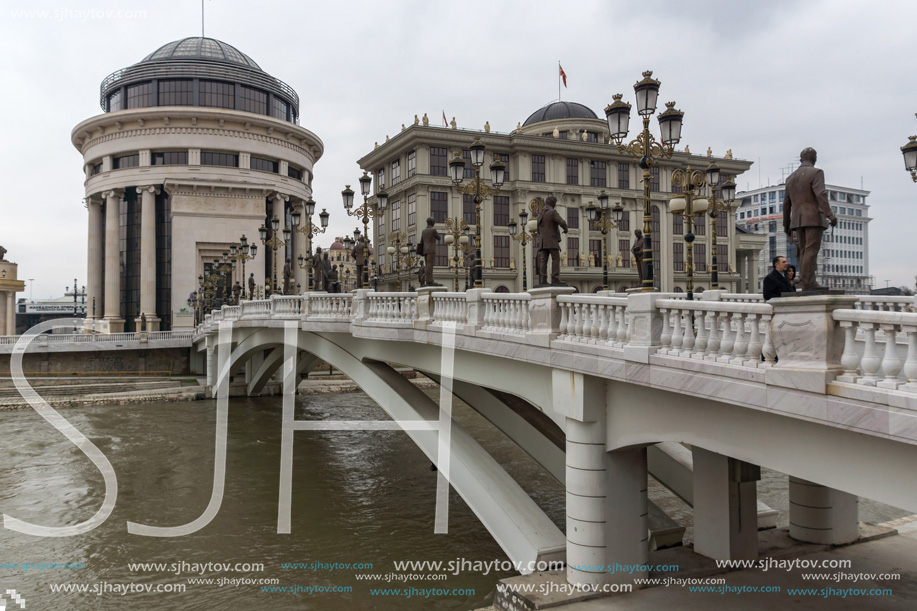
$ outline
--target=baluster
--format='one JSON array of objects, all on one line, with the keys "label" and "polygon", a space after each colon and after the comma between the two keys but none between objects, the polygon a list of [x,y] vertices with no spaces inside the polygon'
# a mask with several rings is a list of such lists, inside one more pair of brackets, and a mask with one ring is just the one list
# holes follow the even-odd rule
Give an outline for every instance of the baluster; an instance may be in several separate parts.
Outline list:
[{"label": "baluster", "polygon": [[583,327],[582,323],[581,310],[581,304],[575,302],[573,305],[574,329],[574,336],[578,339],[582,337]]},{"label": "baluster", "polygon": [[603,343],[607,341],[608,337],[608,316],[609,306],[602,304],[598,306],[599,321],[598,334],[598,339]]},{"label": "baluster", "polygon": [[707,316],[705,310],[699,310],[696,317],[697,325],[697,332],[695,346],[696,349],[692,357],[702,359],[706,353],[708,345],[708,337],[706,327],[706,322]]},{"label": "baluster", "polygon": [[758,316],[757,314],[748,314],[747,316],[751,326],[751,336],[748,344],[747,353],[746,366],[755,367],[759,364],[763,346],[761,340]]},{"label": "baluster", "polygon": [[677,356],[680,352],[683,340],[682,320],[683,314],[682,310],[680,308],[673,309],[670,316],[673,324],[671,344],[672,348],[668,352],[669,355]]},{"label": "baluster", "polygon": [[736,312],[732,316],[735,323],[736,331],[734,343],[733,358],[729,361],[733,364],[740,365],[744,364],[744,359],[748,346],[748,339],[745,330],[745,317],[744,313]]},{"label": "baluster", "polygon": [[618,345],[622,347],[626,343],[630,333],[630,327],[628,319],[627,320],[626,306],[623,306],[618,309],[618,316],[617,335]]},{"label": "baluster", "polygon": [[862,385],[875,386],[878,380],[877,375],[880,365],[880,360],[877,353],[875,338],[876,324],[872,323],[861,323],[860,326],[865,335],[865,346],[860,366],[864,375],[856,382]]},{"label": "baluster", "polygon": [[689,309],[685,311],[684,330],[684,334],[682,343],[683,349],[681,352],[681,356],[690,358],[695,346],[695,336],[693,326],[693,310]]},{"label": "baluster", "polygon": [[905,363],[903,368],[907,383],[900,390],[906,390],[917,391],[917,327],[905,326],[901,329],[907,336],[908,349]]},{"label": "baluster", "polygon": [[661,308],[660,310],[662,315],[661,346],[656,352],[660,354],[666,354],[671,346],[671,343],[673,335],[671,325],[672,313],[666,308]]},{"label": "baluster", "polygon": [[717,358],[717,362],[728,363],[732,353],[735,339],[732,331],[730,314],[727,312],[723,312],[719,314],[723,320],[722,339],[721,339],[719,355]]},{"label": "baluster", "polygon": [[897,352],[896,340],[897,334],[897,325],[893,324],[883,324],[882,328],[885,332],[885,352],[882,364],[882,370],[885,375],[885,379],[877,383],[878,387],[895,390],[898,386],[898,375],[901,370],[902,364]]},{"label": "baluster", "polygon": [[591,313],[589,304],[584,303],[580,305],[582,313],[583,327],[582,337],[580,339],[581,342],[588,342],[591,335],[592,326],[591,317]]},{"label": "baluster", "polygon": [[618,306],[614,305],[610,305],[608,308],[608,320],[607,339],[609,345],[614,345],[617,339],[617,314]]},{"label": "baluster", "polygon": [[485,298],[483,301],[484,312],[483,329],[486,330],[491,330],[492,328],[493,315],[492,310],[492,301]]},{"label": "baluster", "polygon": [[569,319],[568,313],[569,303],[559,303],[560,310],[561,316],[559,327],[560,335],[559,339],[566,340],[568,339],[568,329],[567,331],[568,317]]},{"label": "baluster", "polygon": [[856,348],[855,342],[857,327],[856,323],[852,321],[839,321],[840,328],[844,329],[845,337],[844,349],[840,361],[844,369],[842,374],[838,376],[837,381],[844,382],[855,382],[857,378],[857,369],[860,360],[860,356]]}]

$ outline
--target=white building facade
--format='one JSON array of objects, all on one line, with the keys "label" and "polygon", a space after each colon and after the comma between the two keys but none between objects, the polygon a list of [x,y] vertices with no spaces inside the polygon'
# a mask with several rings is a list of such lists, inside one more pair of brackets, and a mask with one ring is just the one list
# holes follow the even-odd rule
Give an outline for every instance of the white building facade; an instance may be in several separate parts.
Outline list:
[{"label": "white building facade", "polygon": [[[168,43],[136,64],[111,74],[101,83],[102,114],[79,123],[72,131],[71,141],[83,157],[88,228],[87,316],[97,318],[94,328],[112,332],[137,330],[140,316],[145,313],[150,330],[190,327],[193,323],[187,300],[214,261],[244,234],[252,244],[258,241],[259,227],[278,217],[281,229],[290,226],[290,212],[312,196],[313,165],[322,156],[324,144],[314,133],[298,125],[299,99],[294,89],[263,71],[253,60],[225,42],[196,36]],[[273,252],[263,247],[255,260],[247,262],[246,274],[254,273],[258,285],[272,275]],[[277,254],[277,267],[309,251],[308,238],[294,232],[292,240]],[[305,273],[295,265],[297,282],[305,284]],[[246,283],[238,268],[232,279]]]},{"label": "white building facade", "polygon": [[[825,231],[818,260],[817,281],[824,286],[852,294],[868,294],[874,283],[869,271],[869,243],[868,224],[872,220],[869,215],[869,206],[866,202],[869,191],[827,184],[830,207],[838,219],[838,225]],[[757,272],[757,288],[754,292],[761,292],[763,279],[770,270],[774,256],[785,256],[791,265],[799,269],[795,245],[783,229],[783,214],[784,184],[761,188],[736,194],[740,204],[736,211],[736,225],[749,232],[767,236],[767,243],[760,259]]]}]

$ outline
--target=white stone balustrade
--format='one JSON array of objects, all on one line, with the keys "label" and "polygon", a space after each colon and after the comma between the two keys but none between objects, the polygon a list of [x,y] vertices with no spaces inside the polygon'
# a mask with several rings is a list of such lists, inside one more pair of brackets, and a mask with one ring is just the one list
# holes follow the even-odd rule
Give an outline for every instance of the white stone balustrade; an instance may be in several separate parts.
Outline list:
[{"label": "white stone balustrade", "polygon": [[228,320],[235,321],[241,318],[241,305],[236,305],[234,306],[225,306],[222,308],[223,314],[223,320]]},{"label": "white stone balustrade", "polygon": [[301,295],[272,295],[270,300],[271,314],[271,318],[278,319],[299,319],[302,314],[302,306],[304,299]]},{"label": "white stone balustrade", "polygon": [[723,293],[720,298],[721,301],[729,302],[748,303],[764,303],[764,299],[762,294],[750,293]]},{"label": "white stone balustrade", "polygon": [[[836,310],[832,315],[844,332],[844,350],[840,360],[844,371],[835,381],[917,393],[917,313],[854,309],[850,310]],[[899,338],[903,339],[906,346],[906,352],[903,359],[899,345]],[[859,333],[865,340],[861,351],[857,338]]]},{"label": "white stone balustrade", "polygon": [[484,307],[484,317],[482,330],[486,331],[502,333],[524,335],[531,327],[530,322],[529,303],[532,297],[527,293],[487,293],[482,296]]},{"label": "white stone balustrade", "polygon": [[315,293],[304,296],[308,298],[309,310],[306,320],[350,320],[352,313],[352,307],[353,295],[349,293],[331,293],[327,294],[319,293]]},{"label": "white stone balustrade", "polygon": [[559,340],[622,347],[627,339],[627,297],[620,297],[581,295],[571,295],[557,297],[561,315]]},{"label": "white stone balustrade", "polygon": [[915,305],[917,305],[917,297],[911,296],[891,296],[865,295],[860,297],[858,302],[854,305],[854,309],[868,311],[905,312],[915,312]]},{"label": "white stone balustrade", "polygon": [[[258,300],[256,301],[246,301],[241,304],[241,320],[249,319],[270,318],[271,310],[271,305],[269,300]],[[209,322],[206,317],[204,321]]]},{"label": "white stone balustrade", "polygon": [[[657,350],[658,354],[746,367],[759,368],[773,366],[775,354],[771,331],[772,307],[767,304],[715,301],[700,301],[663,299],[655,302],[663,318],[661,345]],[[766,358],[761,360],[762,353]]]},{"label": "white stone balustrade", "polygon": [[413,323],[417,315],[417,293],[379,292],[366,292],[368,304],[366,315],[366,321],[376,324],[383,323]]},{"label": "white stone balustrade", "polygon": [[468,306],[465,292],[442,292],[432,294],[433,302],[433,312],[434,324],[440,324],[448,322],[453,322],[459,325],[465,325],[468,321]]}]

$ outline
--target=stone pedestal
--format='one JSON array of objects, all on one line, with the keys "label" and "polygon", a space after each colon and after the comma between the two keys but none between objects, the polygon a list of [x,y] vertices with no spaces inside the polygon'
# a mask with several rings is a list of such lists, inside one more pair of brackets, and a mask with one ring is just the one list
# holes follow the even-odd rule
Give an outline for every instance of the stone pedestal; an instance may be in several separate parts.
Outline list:
[{"label": "stone pedestal", "polygon": [[649,354],[656,352],[657,347],[661,345],[661,336],[663,324],[663,318],[656,304],[657,300],[669,298],[664,295],[656,292],[629,292],[627,312],[630,317],[630,340],[624,348],[624,356],[626,360],[649,364]]},{"label": "stone pedestal", "polygon": [[767,302],[773,306],[772,336],[778,362],[774,367],[766,369],[766,384],[825,394],[828,382],[836,378],[842,371],[840,360],[843,350],[844,336],[831,314],[836,309],[852,309],[859,298],[855,296],[837,295],[813,295],[799,297],[775,298]]},{"label": "stone pedestal", "polygon": [[416,289],[417,297],[417,318],[414,322],[414,328],[424,330],[434,317],[433,304],[433,293],[446,292],[447,288],[444,286],[424,286]]},{"label": "stone pedestal", "polygon": [[483,324],[485,313],[485,308],[482,296],[486,293],[491,293],[493,289],[487,288],[478,288],[465,291],[466,299],[466,313],[467,323],[470,328],[479,329]]},{"label": "stone pedestal", "polygon": [[791,476],[789,480],[790,522],[790,536],[796,540],[813,543],[839,545],[855,541],[859,537],[858,518],[858,500],[856,496]]},{"label": "stone pedestal", "polygon": [[563,295],[572,295],[576,290],[572,287],[545,287],[532,289],[528,291],[531,296],[529,308],[530,313],[531,329],[526,335],[529,342],[534,345],[548,347],[551,341],[558,336],[561,314],[556,298]]},{"label": "stone pedestal", "polygon": [[757,533],[758,529],[756,485],[760,477],[760,467],[694,446],[692,450],[693,456],[693,495],[694,505],[695,551],[700,554],[718,560],[752,560],[758,557]]}]

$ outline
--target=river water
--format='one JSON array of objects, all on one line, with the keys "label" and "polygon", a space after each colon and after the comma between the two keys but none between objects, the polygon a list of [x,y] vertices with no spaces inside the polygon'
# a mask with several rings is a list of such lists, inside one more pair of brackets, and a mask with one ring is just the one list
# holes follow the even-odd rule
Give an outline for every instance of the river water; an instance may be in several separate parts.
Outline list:
[{"label": "river water", "polygon": [[[279,397],[230,400],[226,489],[218,516],[198,533],[174,538],[153,538],[127,534],[126,522],[172,527],[190,522],[202,514],[211,496],[216,411],[214,401],[91,407],[63,410],[62,414],[101,449],[115,468],[119,489],[114,511],[105,523],[85,535],[57,538],[34,537],[0,528],[0,594],[13,588],[27,600],[26,609],[293,609],[352,610],[475,609],[492,603],[496,580],[517,574],[506,570],[465,570],[439,581],[429,569],[415,571],[425,579],[404,582],[357,579],[361,576],[413,573],[395,570],[394,561],[508,560],[499,547],[456,493],[450,493],[449,534],[434,535],[436,476],[426,458],[402,431],[299,432],[295,433],[292,534],[276,534],[281,416]],[[98,511],[104,491],[101,474],[83,454],[32,410],[0,413],[0,512],[35,524],[58,526],[82,522]],[[564,518],[563,488],[500,433],[463,403],[454,403],[454,417],[498,460],[562,530]],[[388,419],[384,411],[362,393],[297,397],[296,419],[327,420]],[[766,470],[758,491],[761,499],[786,512],[786,477]],[[651,481],[650,496],[690,529],[691,513]],[[892,507],[861,503],[861,520],[880,521],[905,515]],[[62,583],[87,587],[90,591],[80,594],[51,591]],[[277,580],[272,584],[217,585],[219,580]],[[122,586],[151,587],[154,591],[121,593]],[[326,568],[333,563],[372,565],[368,568]],[[46,565],[44,569],[9,568],[9,563]],[[448,591],[404,596],[407,589]],[[83,568],[63,569],[46,566],[79,562]],[[297,592],[262,591],[272,586],[301,589]],[[137,563],[158,563],[165,566],[130,567]],[[240,570],[225,570],[212,564],[229,565]],[[388,594],[373,594],[372,589],[388,589]],[[155,591],[183,586],[185,591]],[[188,580],[213,579],[210,585]],[[300,562],[301,568],[282,566]]]}]

